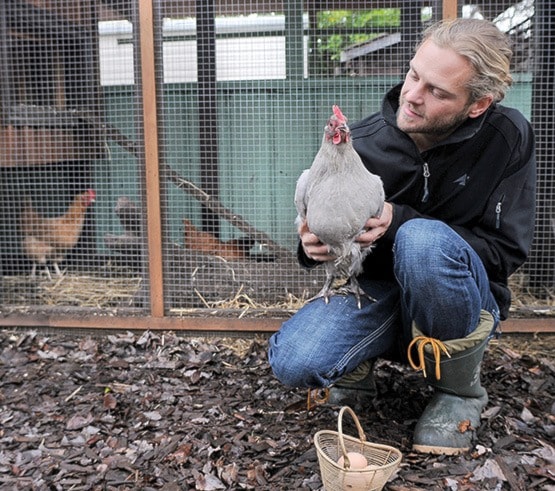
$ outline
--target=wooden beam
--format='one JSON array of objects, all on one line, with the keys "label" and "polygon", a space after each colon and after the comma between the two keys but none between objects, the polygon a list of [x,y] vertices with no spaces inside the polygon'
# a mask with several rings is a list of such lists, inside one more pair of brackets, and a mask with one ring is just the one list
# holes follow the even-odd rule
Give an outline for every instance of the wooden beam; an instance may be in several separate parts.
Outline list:
[{"label": "wooden beam", "polygon": [[79,144],[71,129],[64,129],[9,125],[0,128],[0,167],[18,167],[37,165],[52,164],[81,159],[86,159],[87,150],[82,149]]},{"label": "wooden beam", "polygon": [[453,19],[457,17],[458,9],[458,4],[457,0],[443,0],[443,7],[442,18],[445,19]]},{"label": "wooden beam", "polygon": [[139,0],[139,34],[143,113],[145,164],[147,215],[147,238],[148,246],[150,301],[151,315],[156,318],[162,317],[164,313],[163,280],[162,236],[160,194],[159,152],[157,118],[157,98],[155,68],[155,54],[154,25],[152,0]]},{"label": "wooden beam", "polygon": [[303,46],[304,42],[303,25],[303,4],[302,0],[287,0],[285,3],[286,24],[285,22],[285,42],[286,78],[289,80],[302,80],[304,76],[304,67]]},{"label": "wooden beam", "polygon": [[184,331],[197,331],[199,335],[203,332],[271,332],[276,331],[285,319],[267,318],[254,318],[204,317],[180,317],[176,316],[170,317],[138,316],[99,316],[95,315],[85,316],[66,316],[35,313],[31,315],[16,314],[0,317],[0,327],[43,327],[73,329],[126,330],[161,330]]},{"label": "wooden beam", "polygon": [[[216,65],[215,7],[215,0],[197,0],[196,14],[197,42],[197,90],[198,108],[195,116],[198,115],[198,134],[200,174],[200,185],[207,193],[217,199],[219,198],[218,129],[218,111]],[[220,232],[220,225],[218,216],[210,208],[203,206],[201,210],[202,228],[219,238]],[[184,115],[185,118],[192,115]]]},{"label": "wooden beam", "polygon": [[[116,330],[156,330],[189,331],[196,332],[199,336],[203,333],[222,333],[227,332],[242,333],[269,333],[277,331],[286,318],[257,318],[203,317],[190,317],[168,316],[164,317],[140,316],[67,315],[36,313],[30,315],[14,313],[0,317],[0,327],[21,327],[34,328],[45,327],[77,330],[81,329]],[[540,318],[519,318],[509,319],[501,323],[501,332],[509,334],[513,333],[526,334],[555,334],[555,317],[544,317]]]},{"label": "wooden beam", "polygon": [[555,333],[555,317],[545,317],[541,318],[520,318],[508,319],[501,323],[501,331],[508,333]]}]

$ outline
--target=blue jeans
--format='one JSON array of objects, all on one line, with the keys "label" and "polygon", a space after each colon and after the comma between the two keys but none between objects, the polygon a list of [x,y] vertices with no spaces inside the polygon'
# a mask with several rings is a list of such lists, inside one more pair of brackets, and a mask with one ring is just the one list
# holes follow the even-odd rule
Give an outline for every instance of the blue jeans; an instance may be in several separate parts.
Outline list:
[{"label": "blue jeans", "polygon": [[360,280],[361,287],[377,301],[363,299],[360,310],[354,295],[333,295],[327,304],[320,298],[307,303],[272,335],[269,341],[269,362],[276,377],[286,386],[311,388],[328,387],[344,375],[352,371],[364,360],[380,357],[406,360],[406,349],[412,338],[411,328],[413,321],[425,335],[441,340],[458,339],[466,336],[477,327],[481,309],[492,313],[496,327],[499,320],[499,309],[490,289],[487,275],[481,260],[469,244],[451,228],[442,222],[428,219],[413,219],[402,225],[397,232],[393,249],[395,281]]}]

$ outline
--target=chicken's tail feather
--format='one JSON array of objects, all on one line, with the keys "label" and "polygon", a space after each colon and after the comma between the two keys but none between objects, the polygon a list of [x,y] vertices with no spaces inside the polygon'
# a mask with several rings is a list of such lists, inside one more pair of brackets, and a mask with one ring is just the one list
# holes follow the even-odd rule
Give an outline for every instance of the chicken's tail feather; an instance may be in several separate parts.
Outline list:
[{"label": "chicken's tail feather", "polygon": [[362,248],[358,242],[354,241],[350,243],[342,244],[338,247],[330,247],[330,253],[337,256],[335,260],[331,262],[330,266],[335,271],[335,275],[341,277],[351,277],[359,275],[363,269],[363,261],[372,249],[371,247]]}]

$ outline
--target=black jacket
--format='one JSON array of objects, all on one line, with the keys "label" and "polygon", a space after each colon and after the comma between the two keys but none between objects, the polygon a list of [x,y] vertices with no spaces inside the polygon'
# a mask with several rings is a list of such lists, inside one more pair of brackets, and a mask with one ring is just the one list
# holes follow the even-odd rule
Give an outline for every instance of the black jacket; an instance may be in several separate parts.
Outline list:
[{"label": "black jacket", "polygon": [[[393,221],[386,234],[378,242],[365,261],[363,275],[376,279],[393,279],[392,245],[397,230],[405,221],[419,217],[437,219],[447,223],[468,242],[482,259],[490,281],[490,286],[500,308],[502,319],[507,317],[510,304],[510,292],[507,286],[508,277],[526,260],[532,240],[534,224],[536,179],[534,134],[530,124],[519,111],[496,104],[478,118],[470,118],[445,140],[421,154],[411,138],[396,126],[396,114],[401,85],[391,89],[383,100],[382,111],[353,124],[351,128],[354,147],[369,170],[381,177],[384,183],[387,201],[393,204]],[[301,262],[308,266],[310,262],[300,254]]]}]

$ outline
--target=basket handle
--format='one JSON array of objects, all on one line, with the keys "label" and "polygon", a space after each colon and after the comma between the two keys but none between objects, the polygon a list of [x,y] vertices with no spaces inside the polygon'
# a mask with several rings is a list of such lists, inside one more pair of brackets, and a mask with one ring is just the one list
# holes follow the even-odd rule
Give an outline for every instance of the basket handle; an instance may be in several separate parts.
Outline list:
[{"label": "basket handle", "polygon": [[339,441],[342,453],[344,460],[344,466],[346,469],[350,469],[351,465],[345,446],[343,435],[342,421],[345,412],[348,412],[351,416],[357,428],[359,436],[361,443],[361,451],[363,448],[364,444],[366,441],[366,437],[358,418],[352,409],[348,406],[343,406],[340,411],[338,417],[338,427]]}]

